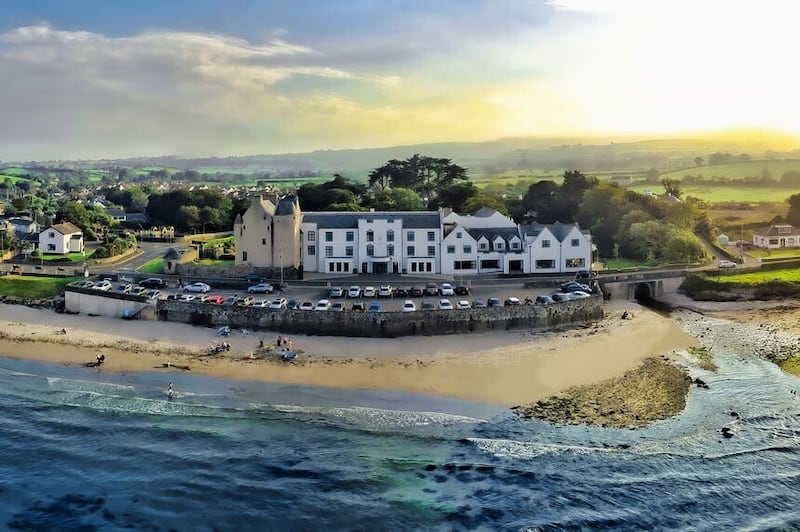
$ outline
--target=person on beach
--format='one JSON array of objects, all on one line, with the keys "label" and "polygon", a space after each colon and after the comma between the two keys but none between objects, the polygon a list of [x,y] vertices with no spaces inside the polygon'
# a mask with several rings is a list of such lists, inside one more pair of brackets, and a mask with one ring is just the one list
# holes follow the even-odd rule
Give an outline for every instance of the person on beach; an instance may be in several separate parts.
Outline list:
[{"label": "person on beach", "polygon": [[96,361],[95,366],[99,367],[100,365],[104,363],[105,359],[105,358],[104,354],[100,353],[98,353],[96,357]]}]

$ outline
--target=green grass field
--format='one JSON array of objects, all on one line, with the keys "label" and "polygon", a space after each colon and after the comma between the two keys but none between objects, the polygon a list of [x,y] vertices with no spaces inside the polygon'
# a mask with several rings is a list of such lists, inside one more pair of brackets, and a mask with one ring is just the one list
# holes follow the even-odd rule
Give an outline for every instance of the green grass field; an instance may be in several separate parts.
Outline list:
[{"label": "green grass field", "polygon": [[80,277],[48,277],[28,276],[10,275],[0,277],[0,294],[17,297],[44,299],[56,296],[62,293],[66,285],[81,279]]},{"label": "green grass field", "polygon": [[204,259],[200,259],[197,264],[205,266],[233,267],[235,266],[235,260]]},{"label": "green grass field", "polygon": [[[694,197],[709,203],[778,203],[785,202],[790,196],[797,192],[790,189],[782,188],[752,187],[732,187],[722,186],[718,187],[706,186],[701,187],[682,185],[681,189],[683,193],[682,197]],[[638,184],[627,188],[640,193],[651,192],[661,195],[664,191],[660,185],[652,184]]]},{"label": "green grass field", "polygon": [[165,262],[164,258],[156,258],[149,261],[138,268],[137,271],[144,273],[155,274],[160,274],[164,272],[164,266]]},{"label": "green grass field", "polygon": [[740,179],[753,176],[761,176],[764,169],[768,171],[774,179],[779,180],[785,171],[800,171],[800,159],[786,159],[784,160],[759,160],[729,164],[692,167],[661,174],[661,178],[682,179],[687,176],[702,176],[707,179],[714,177],[722,177],[732,179]]},{"label": "green grass field", "polygon": [[746,273],[723,275],[714,278],[715,282],[726,284],[757,285],[775,281],[780,281],[796,283],[800,281],[800,269],[795,268],[783,270],[762,271]]},{"label": "green grass field", "polygon": [[40,258],[44,262],[59,262],[66,258],[75,263],[82,263],[86,260],[91,258],[93,252],[86,255],[85,257],[83,253],[70,253],[66,255],[56,254],[45,254]]}]

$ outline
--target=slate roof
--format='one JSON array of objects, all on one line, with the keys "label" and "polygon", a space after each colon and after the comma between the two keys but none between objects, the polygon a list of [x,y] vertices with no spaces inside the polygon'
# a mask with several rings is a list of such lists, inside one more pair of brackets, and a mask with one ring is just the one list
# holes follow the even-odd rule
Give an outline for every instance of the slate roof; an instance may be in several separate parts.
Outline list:
[{"label": "slate roof", "polygon": [[515,236],[520,237],[517,227],[513,228],[463,228],[477,241],[484,237],[491,243],[499,236],[507,243]]},{"label": "slate roof", "polygon": [[303,214],[303,222],[315,223],[318,228],[334,229],[339,228],[358,228],[358,220],[373,220],[402,219],[403,228],[408,229],[419,228],[440,229],[440,216],[438,212],[387,212],[308,212]]},{"label": "slate roof", "polygon": [[765,237],[776,237],[795,236],[800,235],[800,230],[789,224],[773,224],[763,230],[754,232],[754,234]]},{"label": "slate roof", "polygon": [[53,229],[63,235],[70,235],[74,233],[79,233],[82,231],[78,227],[73,224],[69,222],[66,222],[58,224],[53,225],[48,229]]},{"label": "slate roof", "polygon": [[537,237],[545,228],[549,229],[556,239],[561,242],[568,236],[572,229],[578,228],[582,234],[587,235],[589,234],[588,230],[581,230],[577,223],[566,224],[557,222],[553,224],[542,224],[534,222],[530,224],[521,225],[522,233],[526,236]]},{"label": "slate roof", "polygon": [[276,208],[275,214],[276,216],[287,215],[291,215],[299,211],[299,202],[297,197],[293,195],[288,195],[278,201]]}]

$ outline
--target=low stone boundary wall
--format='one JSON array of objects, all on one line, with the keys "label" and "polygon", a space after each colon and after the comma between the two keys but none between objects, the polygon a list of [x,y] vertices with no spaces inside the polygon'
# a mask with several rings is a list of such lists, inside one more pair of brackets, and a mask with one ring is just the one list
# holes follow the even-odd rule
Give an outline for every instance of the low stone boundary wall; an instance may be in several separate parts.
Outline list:
[{"label": "low stone boundary wall", "polygon": [[602,297],[596,296],[588,299],[563,302],[546,306],[517,306],[480,309],[419,311],[410,313],[394,312],[371,313],[347,311],[338,312],[330,311],[271,310],[266,308],[223,306],[163,299],[158,302],[157,313],[159,320],[180,322],[217,327],[226,325],[236,329],[243,328],[317,335],[364,337],[393,337],[419,335],[438,335],[507,330],[547,330],[562,326],[586,324],[603,318]]}]

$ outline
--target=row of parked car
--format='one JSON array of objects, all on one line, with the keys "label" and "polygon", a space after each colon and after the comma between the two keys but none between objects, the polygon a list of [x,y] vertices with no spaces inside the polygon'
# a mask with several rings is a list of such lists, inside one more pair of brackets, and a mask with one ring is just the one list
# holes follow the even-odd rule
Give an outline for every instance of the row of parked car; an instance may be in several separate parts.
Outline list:
[{"label": "row of parked car", "polygon": [[367,286],[362,289],[360,286],[356,285],[351,286],[346,290],[342,287],[337,286],[331,287],[329,294],[330,298],[340,298],[345,297],[354,299],[361,298],[389,298],[433,296],[441,296],[470,295],[469,287],[465,285],[454,286],[449,283],[444,283],[440,286],[432,282],[426,284],[424,287],[419,285],[407,287],[402,286],[394,287],[388,284],[380,285],[377,289],[373,286]]}]

